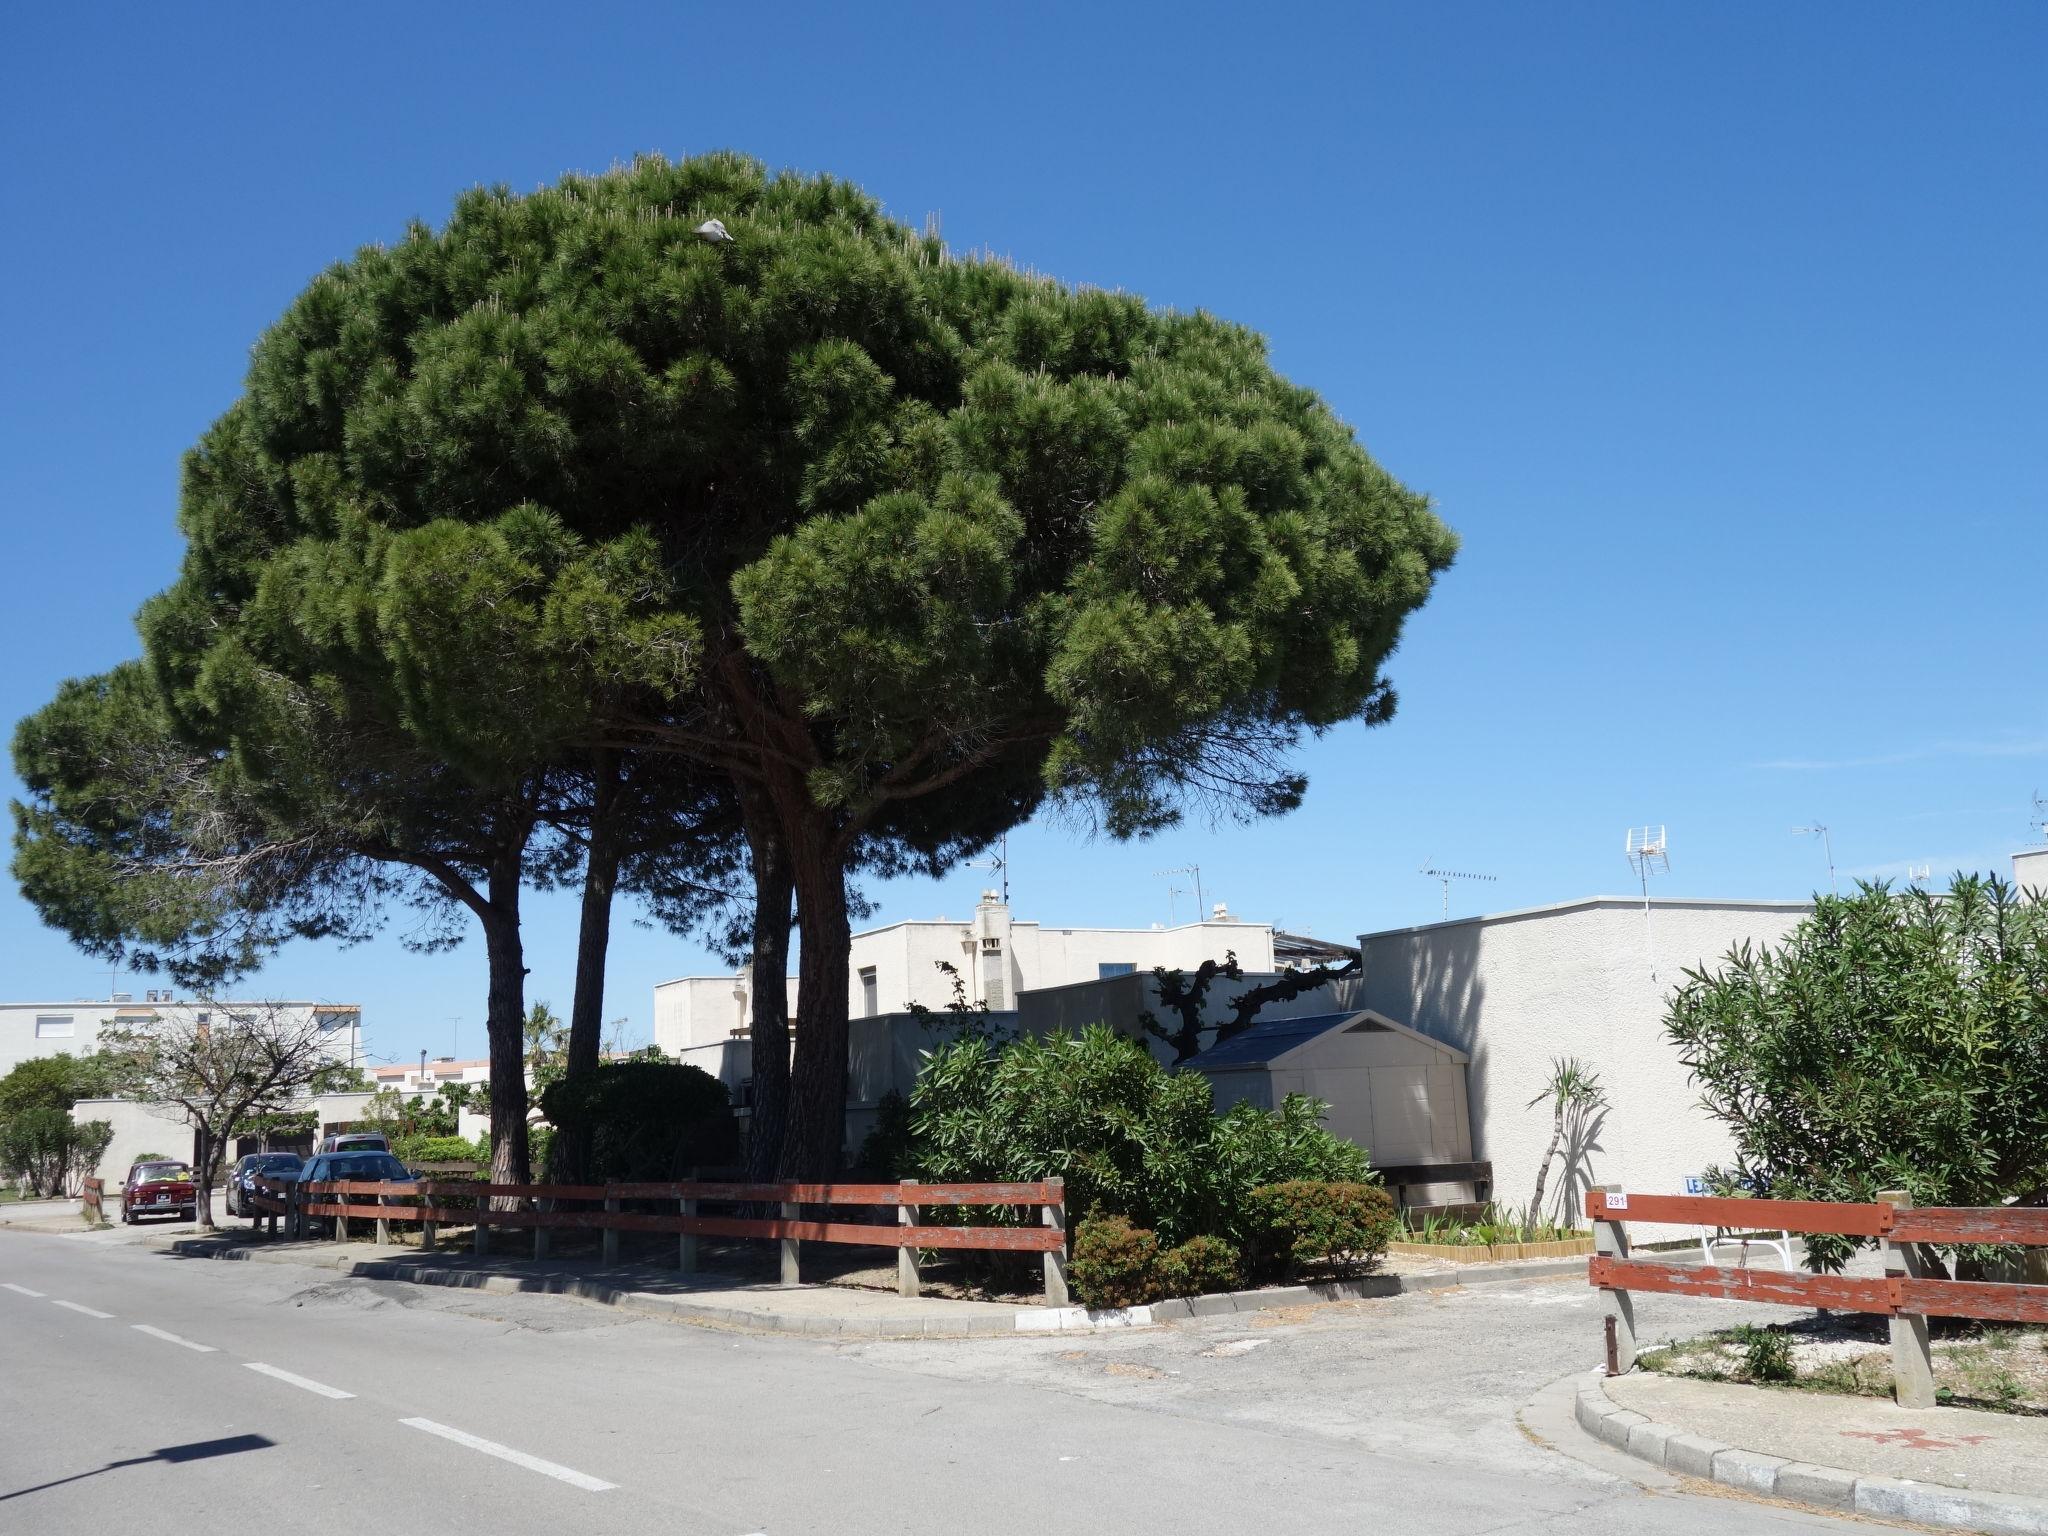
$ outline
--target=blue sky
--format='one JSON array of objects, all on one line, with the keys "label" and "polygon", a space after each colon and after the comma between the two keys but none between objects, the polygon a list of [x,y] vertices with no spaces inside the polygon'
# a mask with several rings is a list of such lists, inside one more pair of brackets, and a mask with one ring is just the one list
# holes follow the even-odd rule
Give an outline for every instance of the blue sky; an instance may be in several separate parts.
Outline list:
[{"label": "blue sky", "polygon": [[[132,611],[174,573],[177,459],[236,394],[251,341],[319,268],[488,182],[520,189],[646,151],[728,148],[858,181],[906,219],[937,211],[954,246],[990,246],[1044,271],[1223,314],[1265,332],[1281,370],[1324,393],[1392,472],[1431,495],[1466,547],[1392,663],[1402,707],[1390,726],[1337,730],[1305,751],[1311,798],[1291,820],[1107,845],[1049,823],[1011,839],[1017,914],[1058,923],[1147,924],[1170,916],[1168,867],[1199,862],[1209,899],[1324,936],[1433,919],[1441,901],[1425,861],[1499,876],[1453,893],[1454,913],[1626,889],[1625,827],[1669,824],[1672,895],[1799,897],[1827,879],[1819,845],[1790,829],[1825,821],[1843,872],[2004,868],[2048,779],[2048,587],[2042,572],[2048,225],[2048,7],[1711,5],[1196,7],[752,7],[139,7],[67,23],[62,7],[7,8],[0,141],[10,173],[0,263],[0,512],[7,532],[0,712],[9,722],[45,702],[59,680],[133,655]],[[481,947],[425,960],[384,939],[360,951],[288,950],[245,991],[362,1002],[375,1055],[482,1050]],[[0,997],[103,996],[107,973],[45,930],[8,885],[0,891]],[[691,942],[622,927],[607,1010],[647,1037],[654,980],[714,968]],[[573,911],[536,899],[529,922],[533,996],[568,1003]],[[988,872],[876,888],[882,918],[965,914]]]}]

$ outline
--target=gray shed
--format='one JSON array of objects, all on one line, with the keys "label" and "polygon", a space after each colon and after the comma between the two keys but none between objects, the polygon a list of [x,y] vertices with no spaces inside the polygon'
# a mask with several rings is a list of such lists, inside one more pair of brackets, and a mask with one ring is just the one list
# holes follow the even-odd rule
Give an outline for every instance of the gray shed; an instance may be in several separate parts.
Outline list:
[{"label": "gray shed", "polygon": [[1472,1146],[1466,1082],[1467,1054],[1370,1010],[1263,1021],[1192,1059],[1185,1066],[1210,1078],[1218,1111],[1242,1101],[1271,1110],[1289,1093],[1305,1093],[1331,1105],[1324,1123],[1329,1130],[1366,1148],[1375,1166],[1470,1161]]}]

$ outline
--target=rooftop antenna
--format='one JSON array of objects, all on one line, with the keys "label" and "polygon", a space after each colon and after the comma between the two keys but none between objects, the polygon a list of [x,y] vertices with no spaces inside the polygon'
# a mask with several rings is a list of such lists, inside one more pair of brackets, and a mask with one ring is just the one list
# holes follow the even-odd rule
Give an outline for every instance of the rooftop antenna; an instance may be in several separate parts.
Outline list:
[{"label": "rooftop antenna", "polygon": [[2032,816],[2029,823],[2029,836],[2034,841],[2048,843],[2048,801],[2038,789],[2032,795]]},{"label": "rooftop antenna", "polygon": [[1665,825],[1659,824],[1628,829],[1625,838],[1625,853],[1632,867],[1638,875],[1642,893],[1645,935],[1646,956],[1650,962],[1652,982],[1657,980],[1651,933],[1651,911],[1648,883],[1651,874],[1669,874],[1668,843]]},{"label": "rooftop antenna", "polygon": [[1822,840],[1830,876],[1831,894],[1839,895],[1839,891],[1834,863],[1832,857],[1830,828],[1816,821],[1810,825],[1794,828],[1793,836],[1816,836]]},{"label": "rooftop antenna", "polygon": [[1478,882],[1497,883],[1498,877],[1488,874],[1450,870],[1425,865],[1419,871],[1423,876],[1436,879],[1441,883],[1443,916],[1448,920],[1449,896],[1452,882],[1460,880]]},{"label": "rooftop antenna", "polygon": [[1001,837],[998,850],[980,859],[966,861],[967,867],[994,871],[999,874],[1002,900],[1005,906],[1009,905],[1010,895],[1008,877],[1007,836],[1006,831]]},{"label": "rooftop antenna", "polygon": [[1177,875],[1189,875],[1193,878],[1196,904],[1196,914],[1198,921],[1205,910],[1199,864],[1155,871],[1155,877],[1165,878]]},{"label": "rooftop antenna", "polygon": [[1909,863],[1906,869],[1906,880],[1910,886],[1923,886],[1931,880],[1931,863],[1922,863],[1917,865]]}]

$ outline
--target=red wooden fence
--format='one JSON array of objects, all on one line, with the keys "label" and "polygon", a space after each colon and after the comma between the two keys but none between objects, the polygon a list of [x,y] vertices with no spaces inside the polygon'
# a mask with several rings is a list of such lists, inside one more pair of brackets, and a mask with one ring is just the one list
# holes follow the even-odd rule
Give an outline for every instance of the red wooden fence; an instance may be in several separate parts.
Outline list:
[{"label": "red wooden fence", "polygon": [[[1064,1181],[940,1184],[905,1181],[896,1184],[675,1182],[592,1185],[504,1185],[461,1180],[286,1182],[257,1178],[251,1203],[274,1231],[282,1218],[296,1234],[307,1218],[335,1218],[339,1237],[345,1219],[375,1220],[382,1241],[392,1222],[419,1223],[430,1247],[438,1224],[474,1226],[477,1252],[487,1252],[490,1228],[533,1229],[535,1257],[545,1257],[550,1231],[595,1230],[603,1234],[604,1261],[615,1264],[619,1231],[680,1235],[682,1268],[694,1269],[695,1239],[709,1237],[777,1240],[782,1244],[784,1284],[797,1284],[799,1244],[806,1241],[897,1248],[900,1284],[906,1295],[917,1291],[915,1256],[918,1250],[961,1250],[1041,1253],[1049,1301],[1066,1304]],[[1041,1224],[1034,1226],[927,1226],[914,1220],[917,1207],[967,1205],[1041,1208]],[[801,1207],[893,1207],[898,1220],[889,1225],[806,1218]],[[701,1213],[702,1204],[779,1204],[780,1217],[752,1218]],[[623,1210],[625,1202],[675,1201],[677,1214]],[[560,1210],[563,1203],[602,1208]]]},{"label": "red wooden fence", "polygon": [[[2048,1324],[2048,1285],[1946,1280],[1925,1275],[1915,1245],[1973,1243],[2048,1246],[2048,1207],[1912,1207],[1897,1193],[1876,1204],[1633,1194],[1609,1188],[1587,1192],[1584,1211],[1594,1221],[1598,1251],[1588,1262],[1588,1281],[1606,1293],[1611,1332],[1609,1371],[1627,1370],[1634,1358],[1632,1292],[1647,1291],[1876,1314],[1893,1319],[1894,1371],[1902,1404],[1926,1407],[1934,1402],[1926,1320],[1931,1316]],[[1638,1223],[1847,1235],[1880,1240],[1886,1256],[1886,1274],[1876,1278],[1632,1259],[1624,1224]]]}]

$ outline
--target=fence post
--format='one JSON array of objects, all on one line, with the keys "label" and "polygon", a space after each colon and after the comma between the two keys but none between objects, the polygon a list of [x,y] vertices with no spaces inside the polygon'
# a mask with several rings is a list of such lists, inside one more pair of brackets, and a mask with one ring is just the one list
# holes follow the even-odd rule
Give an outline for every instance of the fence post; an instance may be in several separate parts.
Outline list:
[{"label": "fence post", "polygon": [[[800,1240],[793,1237],[784,1237],[781,1241],[781,1284],[794,1287],[800,1284]],[[783,1220],[792,1221],[800,1219],[801,1209],[799,1202],[785,1201],[780,1204]]]},{"label": "fence post", "polygon": [[1047,1200],[1042,1209],[1043,1225],[1061,1235],[1060,1247],[1043,1253],[1044,1285],[1047,1305],[1065,1307],[1070,1299],[1067,1278],[1066,1232],[1063,1179],[1054,1178],[1045,1180]]},{"label": "fence post", "polygon": [[[608,1224],[602,1231],[602,1263],[606,1268],[616,1267],[618,1260],[619,1232]],[[609,1215],[620,1212],[621,1202],[617,1196],[608,1193],[604,1201],[604,1209]]]},{"label": "fence post", "polygon": [[[333,1240],[338,1243],[348,1241],[347,1223],[348,1217],[338,1214],[332,1217],[333,1225]],[[349,1200],[348,1195],[332,1195],[334,1202],[345,1207]]]},{"label": "fence post", "polygon": [[385,1212],[391,1204],[390,1196],[380,1190],[376,1200],[380,1213],[376,1219],[375,1232],[375,1241],[380,1245],[388,1245],[390,1241],[390,1221]]},{"label": "fence post", "polygon": [[303,1235],[303,1182],[295,1179],[285,1196],[286,1210],[284,1216],[285,1237],[289,1240],[299,1240]]},{"label": "fence post", "polygon": [[[421,1246],[423,1251],[431,1251],[436,1247],[438,1223],[423,1217],[421,1227],[422,1235]],[[422,1194],[421,1198],[426,1208],[431,1208],[437,1196],[433,1194]]]},{"label": "fence post", "polygon": [[477,1255],[488,1255],[490,1247],[490,1228],[488,1220],[490,1201],[488,1196],[480,1190],[475,1196],[475,1222],[473,1236],[473,1252]]},{"label": "fence post", "polygon": [[[1928,1319],[1922,1314],[1900,1312],[1888,1318],[1896,1403],[1903,1408],[1930,1408],[1936,1405]],[[1887,1235],[1882,1241],[1887,1280],[1923,1277],[1924,1269],[1916,1244],[1895,1242]],[[1877,1198],[1896,1212],[1912,1208],[1912,1201],[1907,1191],[1882,1191]]]},{"label": "fence post", "polygon": [[[1613,1346],[1611,1374],[1625,1374],[1633,1369],[1636,1356],[1636,1339],[1632,1297],[1626,1289],[1602,1287],[1604,1315],[1612,1320]],[[1627,1260],[1630,1250],[1621,1215],[1610,1214],[1605,1217],[1596,1217],[1593,1224],[1596,1255],[1615,1260]],[[1602,1185],[1593,1187],[1603,1198],[1603,1209],[1610,1213],[1626,1211],[1626,1198],[1619,1185]]]},{"label": "fence post", "polygon": [[[917,1250],[914,1244],[906,1242],[898,1247],[898,1283],[900,1296],[913,1298],[919,1295],[920,1284],[917,1261]],[[897,1219],[899,1227],[910,1228],[917,1224],[917,1206],[899,1199]],[[901,1189],[907,1190],[916,1181],[904,1178],[899,1183]]]},{"label": "fence post", "polygon": [[[694,1233],[684,1232],[679,1237],[679,1269],[684,1274],[695,1273],[698,1263],[698,1239]],[[692,1218],[698,1214],[698,1200],[691,1195],[679,1198],[679,1214],[684,1218]],[[690,1182],[694,1182],[698,1169],[692,1169]]]},{"label": "fence post", "polygon": [[[549,1253],[549,1229],[537,1224],[534,1229],[533,1250],[533,1257],[537,1260],[546,1258]],[[535,1198],[534,1205],[535,1213],[543,1215],[552,1211],[554,1204],[553,1199]]]}]

